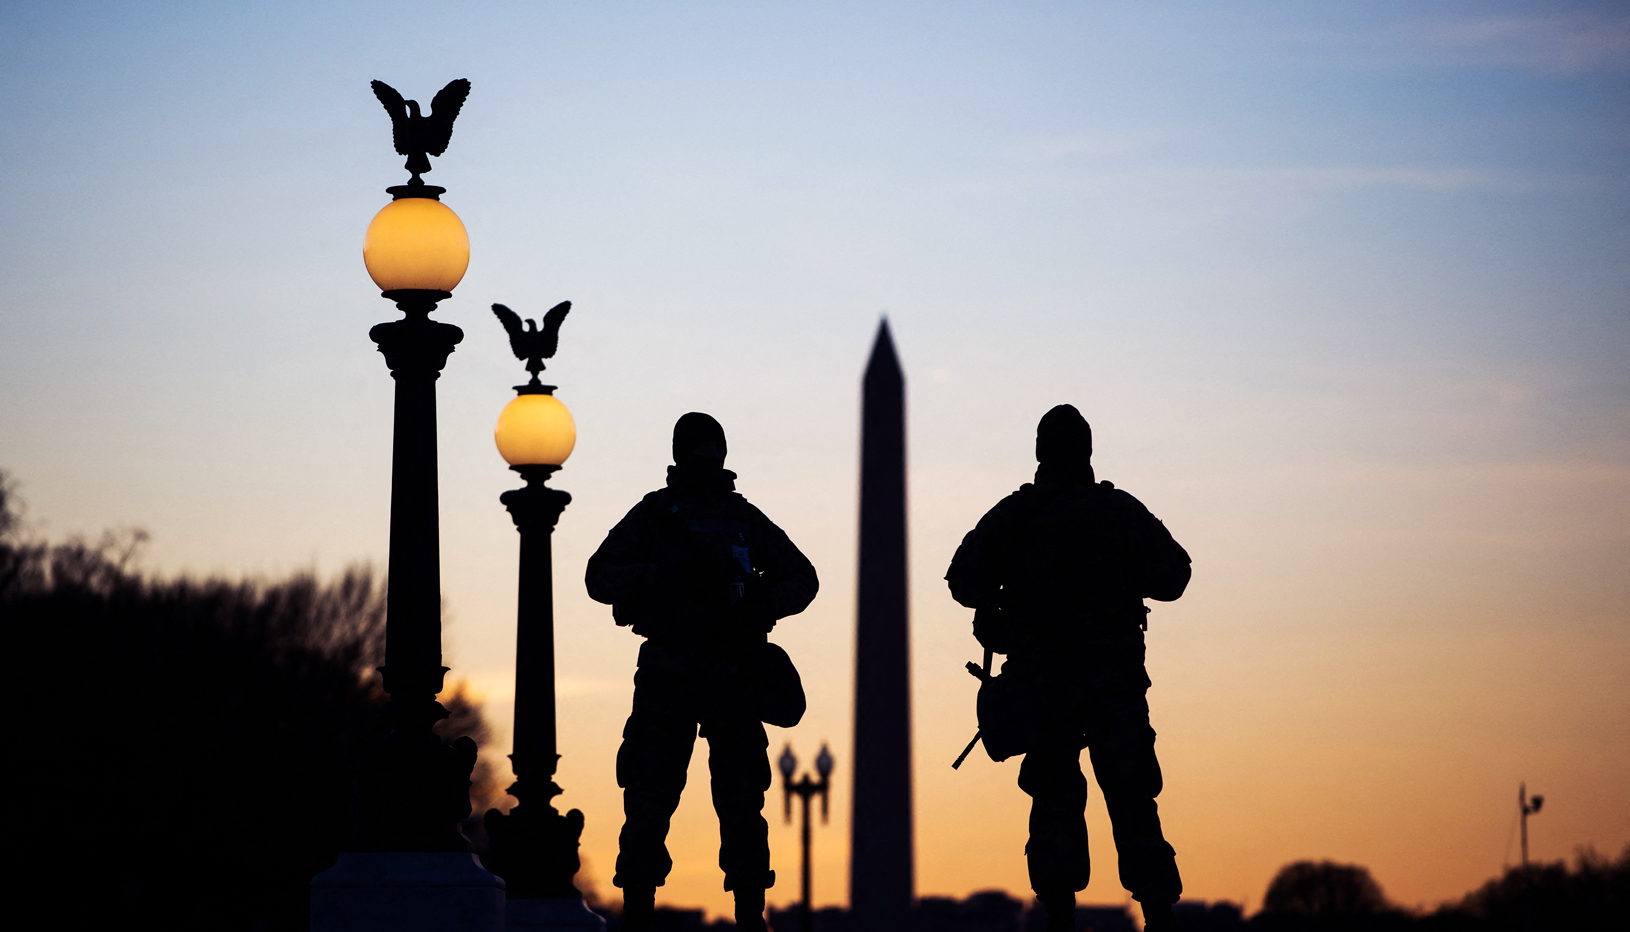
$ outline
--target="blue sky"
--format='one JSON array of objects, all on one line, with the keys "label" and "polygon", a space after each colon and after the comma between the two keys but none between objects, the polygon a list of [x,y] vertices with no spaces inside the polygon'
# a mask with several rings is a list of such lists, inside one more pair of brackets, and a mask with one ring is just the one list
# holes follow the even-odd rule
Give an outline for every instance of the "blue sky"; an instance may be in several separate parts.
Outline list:
[{"label": "blue sky", "polygon": [[[847,758],[858,376],[880,315],[891,320],[909,379],[921,891],[1022,888],[1022,804],[1009,766],[947,771],[973,715],[963,662],[977,650],[938,579],[960,533],[1027,473],[1034,420],[1060,400],[1078,404],[1096,427],[1100,473],[1140,496],[1196,555],[1196,585],[1151,629],[1153,700],[1169,777],[1163,804],[1195,895],[1255,899],[1278,864],[1309,855],[1365,862],[1406,903],[1456,896],[1497,869],[1517,779],[1549,795],[1542,855],[1630,840],[1630,810],[1612,784],[1630,763],[1630,375],[1630,15],[1611,3],[866,4],[65,4],[1,6],[0,261],[0,454],[42,534],[146,526],[148,567],[164,572],[274,573],[385,558],[391,381],[365,332],[392,315],[361,269],[361,231],[403,174],[369,78],[424,101],[454,76],[475,88],[432,175],[471,231],[471,272],[439,315],[467,331],[440,384],[444,573],[451,661],[503,715],[513,633],[513,532],[495,497],[514,482],[491,447],[490,427],[520,374],[485,306],[499,300],[532,317],[565,297],[576,302],[550,373],[579,420],[580,446],[558,482],[576,496],[557,537],[567,790],[589,814],[588,860],[608,868],[619,814],[607,784],[636,644],[573,581],[606,528],[661,477],[672,419],[696,408],[724,421],[744,492],[786,527],[822,570],[823,596],[781,634],[813,685],[811,718],[792,735],[807,759],[823,737]],[[702,797],[687,802],[675,902],[721,904]],[[820,897],[842,902],[846,796],[819,847]],[[975,795],[991,816],[972,827],[934,818]],[[1118,900],[1112,872],[1100,870],[1088,898]]]}]

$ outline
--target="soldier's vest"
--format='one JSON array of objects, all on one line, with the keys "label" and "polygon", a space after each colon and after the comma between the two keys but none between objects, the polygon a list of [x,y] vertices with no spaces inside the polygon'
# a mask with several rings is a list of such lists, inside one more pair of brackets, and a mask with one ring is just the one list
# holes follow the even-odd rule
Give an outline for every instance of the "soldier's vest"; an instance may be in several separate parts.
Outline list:
[{"label": "soldier's vest", "polygon": [[692,567],[691,597],[674,606],[648,606],[655,623],[639,626],[656,639],[687,641],[700,648],[702,654],[693,654],[699,673],[715,665],[707,662],[706,654],[720,649],[734,656],[719,658],[749,679],[759,718],[769,724],[790,728],[800,721],[808,705],[799,675],[787,651],[760,636],[745,640],[729,628],[729,608],[744,597],[747,578],[761,572],[754,562],[755,542],[751,524],[707,508],[700,513],[670,499],[657,503],[657,537],[653,559]]},{"label": "soldier's vest", "polygon": [[1146,614],[1138,590],[1139,569],[1131,515],[1126,514],[1111,483],[1046,489],[1030,487],[1031,501],[1022,501],[1006,536],[1007,564],[1002,595],[1002,615],[1025,646],[1040,647],[1049,643],[1138,631]]}]

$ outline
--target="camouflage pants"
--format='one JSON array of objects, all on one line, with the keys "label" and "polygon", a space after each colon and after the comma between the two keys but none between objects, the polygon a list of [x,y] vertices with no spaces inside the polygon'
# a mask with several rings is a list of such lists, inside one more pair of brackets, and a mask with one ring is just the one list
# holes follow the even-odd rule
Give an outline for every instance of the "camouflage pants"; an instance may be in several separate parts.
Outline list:
[{"label": "camouflage pants", "polygon": [[692,676],[668,670],[642,668],[636,673],[634,701],[617,758],[617,779],[624,792],[625,822],[621,831],[614,884],[619,887],[663,885],[673,863],[664,841],[686,782],[689,763],[697,733],[708,741],[712,799],[720,824],[720,866],[725,874],[724,889],[764,889],[773,885],[766,822],[762,814],[765,793],[772,781],[766,734],[745,679]]},{"label": "camouflage pants", "polygon": [[1046,699],[1037,745],[1023,757],[1018,786],[1033,798],[1026,852],[1032,888],[1038,893],[1085,890],[1090,876],[1087,829],[1083,815],[1089,789],[1080,765],[1080,749],[1086,747],[1110,817],[1122,884],[1137,900],[1176,902],[1182,889],[1173,848],[1164,840],[1155,799],[1163,786],[1144,689],[1147,683],[1138,664],[1138,676],[1111,677],[1111,687],[1094,689],[1042,684],[1040,691]]}]

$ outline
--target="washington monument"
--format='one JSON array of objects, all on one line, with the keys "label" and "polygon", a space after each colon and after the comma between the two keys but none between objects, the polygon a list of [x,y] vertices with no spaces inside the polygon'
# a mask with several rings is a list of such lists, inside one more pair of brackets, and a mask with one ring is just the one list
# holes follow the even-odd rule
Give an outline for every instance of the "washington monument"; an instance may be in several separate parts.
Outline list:
[{"label": "washington monument", "polygon": [[853,927],[861,932],[896,932],[909,927],[914,891],[914,867],[906,523],[904,381],[886,320],[880,325],[863,379],[856,668],[850,898]]}]

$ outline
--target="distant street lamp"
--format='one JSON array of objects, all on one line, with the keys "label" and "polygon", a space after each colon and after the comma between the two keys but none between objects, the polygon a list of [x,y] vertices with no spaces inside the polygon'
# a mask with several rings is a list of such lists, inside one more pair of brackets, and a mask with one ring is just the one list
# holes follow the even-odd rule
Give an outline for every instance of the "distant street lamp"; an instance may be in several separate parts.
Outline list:
[{"label": "distant street lamp", "polygon": [[545,315],[544,331],[522,330],[520,317],[499,304],[492,307],[509,331],[516,356],[527,360],[531,378],[500,413],[494,439],[501,455],[527,484],[500,495],[520,534],[514,736],[511,760],[516,780],[506,791],[520,802],[507,814],[490,808],[483,819],[491,842],[486,866],[507,883],[507,923],[510,928],[604,928],[604,920],[587,909],[573,880],[580,866],[578,849],[585,816],[576,808],[562,816],[551,801],[563,791],[554,780],[558,763],[552,583],[552,533],[571,495],[546,486],[547,479],[564,464],[575,446],[576,430],[570,412],[537,377],[545,359],[553,356],[559,328],[571,304],[565,301]]},{"label": "distant street lamp", "polygon": [[797,767],[797,759],[788,743],[777,761],[783,780],[785,821],[791,821],[791,797],[796,794],[802,801],[801,848],[801,898],[802,908],[801,927],[804,932],[811,932],[813,927],[812,910],[811,839],[810,800],[812,796],[820,795],[822,823],[828,820],[830,777],[834,762],[824,742],[814,763],[821,779],[814,782],[807,773],[797,782],[791,780]]}]

